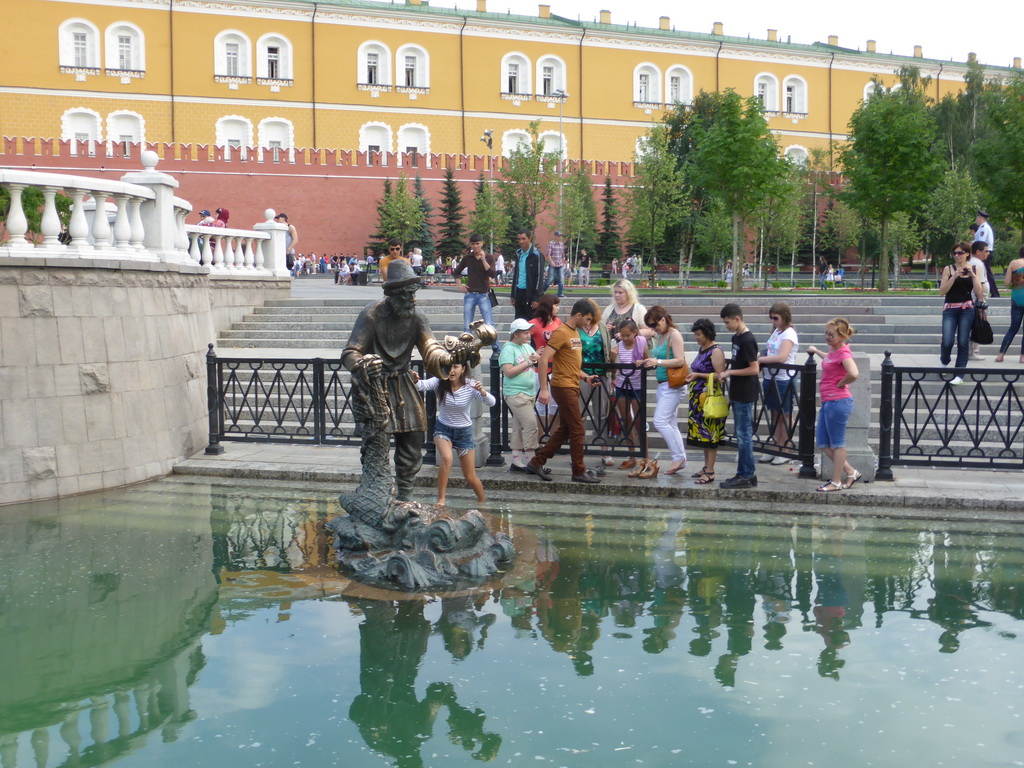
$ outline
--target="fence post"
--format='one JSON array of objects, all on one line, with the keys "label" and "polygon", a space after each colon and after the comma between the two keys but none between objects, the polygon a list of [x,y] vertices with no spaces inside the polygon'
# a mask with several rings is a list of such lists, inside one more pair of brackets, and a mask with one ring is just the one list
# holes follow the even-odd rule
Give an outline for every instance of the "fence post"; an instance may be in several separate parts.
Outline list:
[{"label": "fence post", "polygon": [[892,441],[894,365],[891,359],[891,351],[885,351],[882,366],[880,413],[880,436],[879,441],[878,464],[874,480],[894,480],[892,469]]},{"label": "fence post", "polygon": [[325,359],[318,357],[313,359],[313,407],[314,429],[314,445],[323,445],[326,441],[326,405],[324,372],[325,368]]},{"label": "fence post", "polygon": [[817,476],[814,465],[815,452],[817,368],[815,355],[809,354],[808,359],[801,372],[800,397],[799,409],[800,423],[798,442],[798,448],[801,465],[798,475],[803,478],[813,478]]},{"label": "fence post", "polygon": [[492,353],[490,360],[490,387],[491,393],[495,398],[495,403],[490,409],[490,452],[485,464],[489,466],[502,466],[506,463],[503,454],[503,444],[501,430],[501,420],[503,405],[503,399],[501,393],[501,376],[498,355]]},{"label": "fence post", "polygon": [[207,363],[208,426],[209,432],[208,445],[205,450],[205,455],[220,455],[224,453],[224,447],[220,444],[221,424],[221,384],[218,361],[214,349],[214,343],[208,344]]},{"label": "fence post", "polygon": [[427,418],[427,428],[424,445],[424,453],[423,464],[436,465],[436,447],[434,443],[434,436],[437,408],[437,402],[436,393],[432,391],[427,391],[425,398],[425,406]]}]

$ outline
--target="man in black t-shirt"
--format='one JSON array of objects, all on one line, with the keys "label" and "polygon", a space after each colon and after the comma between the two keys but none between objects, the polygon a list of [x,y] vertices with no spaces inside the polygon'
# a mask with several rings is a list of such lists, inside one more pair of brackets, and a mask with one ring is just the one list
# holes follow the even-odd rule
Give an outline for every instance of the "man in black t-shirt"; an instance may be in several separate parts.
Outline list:
[{"label": "man in black t-shirt", "polygon": [[720,382],[731,378],[729,393],[732,404],[734,429],[738,445],[738,456],[737,475],[720,483],[720,488],[735,489],[756,487],[757,483],[753,453],[753,409],[758,397],[759,385],[758,343],[744,322],[741,306],[731,302],[722,308],[720,315],[728,330],[732,332],[732,360],[731,369],[715,374]]}]

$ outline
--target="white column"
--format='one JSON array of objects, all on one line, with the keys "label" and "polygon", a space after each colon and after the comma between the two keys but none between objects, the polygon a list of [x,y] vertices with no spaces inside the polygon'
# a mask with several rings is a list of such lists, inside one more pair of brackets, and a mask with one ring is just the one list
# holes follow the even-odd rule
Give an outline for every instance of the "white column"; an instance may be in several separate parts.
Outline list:
[{"label": "white column", "polygon": [[254,225],[253,229],[257,231],[266,232],[270,235],[270,241],[263,241],[264,266],[273,276],[282,277],[289,277],[290,273],[287,267],[285,245],[288,226],[274,222],[275,210],[267,209],[264,214],[265,221]]}]

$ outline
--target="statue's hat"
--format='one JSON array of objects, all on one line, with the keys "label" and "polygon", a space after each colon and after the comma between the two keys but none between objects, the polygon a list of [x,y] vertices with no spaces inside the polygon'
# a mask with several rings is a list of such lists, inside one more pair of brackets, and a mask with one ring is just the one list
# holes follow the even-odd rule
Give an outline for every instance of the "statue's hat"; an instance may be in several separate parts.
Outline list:
[{"label": "statue's hat", "polygon": [[387,294],[404,287],[412,285],[420,286],[420,279],[414,272],[411,265],[406,259],[399,258],[393,260],[388,264],[386,276],[386,281],[383,286],[383,290]]}]

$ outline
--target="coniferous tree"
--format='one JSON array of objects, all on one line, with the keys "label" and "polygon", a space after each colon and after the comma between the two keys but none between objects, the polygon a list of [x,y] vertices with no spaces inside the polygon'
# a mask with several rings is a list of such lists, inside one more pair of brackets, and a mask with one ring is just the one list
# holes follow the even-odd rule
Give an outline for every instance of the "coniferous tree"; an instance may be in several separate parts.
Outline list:
[{"label": "coniferous tree", "polygon": [[602,198],[603,208],[601,230],[597,250],[598,255],[603,259],[609,261],[614,258],[620,258],[622,254],[622,249],[619,219],[619,204],[612,186],[610,177],[606,176]]},{"label": "coniferous tree", "polygon": [[383,190],[382,197],[378,202],[376,207],[377,219],[377,227],[366,244],[366,246],[378,254],[386,252],[387,243],[391,236],[385,232],[386,212],[390,204],[390,199],[393,193],[393,186],[390,178],[385,178],[383,185]]},{"label": "coniferous tree", "polygon": [[415,237],[415,245],[421,248],[424,262],[433,261],[435,256],[435,247],[433,221],[433,205],[426,196],[421,177],[417,174],[415,179],[414,192],[422,213],[422,223],[419,231]]},{"label": "coniferous tree", "polygon": [[495,244],[502,242],[506,235],[509,225],[509,217],[501,205],[496,189],[496,185],[487,183],[482,175],[476,187],[475,207],[469,217],[470,231],[478,233],[485,237],[487,252],[494,252]]},{"label": "coniferous tree", "polygon": [[458,260],[464,255],[468,247],[465,236],[464,215],[464,208],[461,197],[461,192],[457,185],[451,167],[446,167],[445,172],[441,208],[441,225],[440,238],[437,244],[437,251],[446,262],[452,258]]}]

